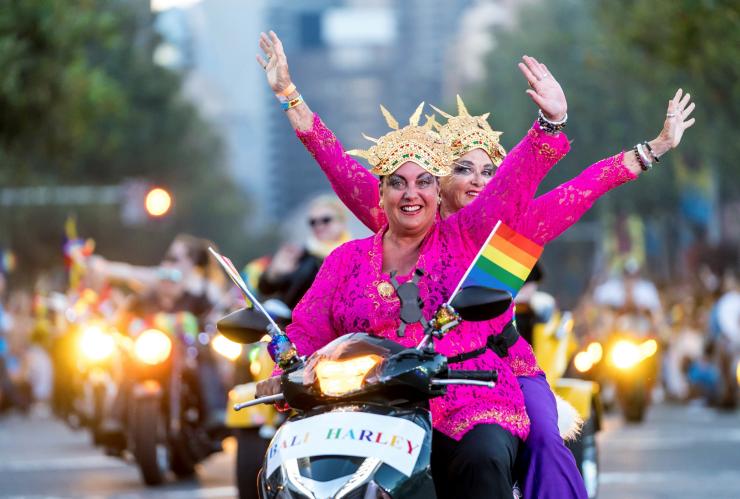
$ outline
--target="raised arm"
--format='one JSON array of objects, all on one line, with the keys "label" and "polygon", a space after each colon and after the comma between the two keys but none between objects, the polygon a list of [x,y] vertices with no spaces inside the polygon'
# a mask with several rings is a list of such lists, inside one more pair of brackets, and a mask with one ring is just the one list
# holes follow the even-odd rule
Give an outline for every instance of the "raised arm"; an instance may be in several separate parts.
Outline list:
[{"label": "raised arm", "polygon": [[[530,205],[521,226],[522,233],[540,244],[546,244],[557,237],[580,219],[583,214],[588,211],[597,199],[615,187],[637,178],[643,171],[636,152],[632,150],[602,160],[590,166],[572,180],[535,199]],[[694,124],[694,119],[686,120],[695,107],[690,101],[690,94],[683,95],[680,88],[669,104],[663,129],[656,139],[649,142],[650,147],[641,148],[649,160],[660,157],[671,149],[677,147],[685,130]]]},{"label": "raised arm", "polygon": [[379,205],[379,182],[368,170],[346,153],[342,145],[333,133],[309,107],[292,82],[289,72],[287,60],[281,41],[272,30],[269,35],[261,33],[259,44],[268,60],[257,54],[257,60],[265,70],[268,83],[278,99],[282,99],[287,118],[295,130],[298,137],[317,162],[329,180],[335,193],[357,218],[373,232],[379,230],[385,222],[385,216]]},{"label": "raised arm", "polygon": [[[527,134],[509,153],[499,167],[494,176],[477,199],[450,218],[452,223],[459,223],[461,230],[469,236],[476,245],[483,244],[498,219],[517,230],[519,229],[539,184],[552,166],[568,152],[570,145],[566,135],[559,131],[547,132],[536,122]],[[567,116],[567,103],[562,89],[545,65],[530,57],[524,55],[523,62],[518,65],[531,87],[527,92],[548,120],[555,122],[564,120]]]}]

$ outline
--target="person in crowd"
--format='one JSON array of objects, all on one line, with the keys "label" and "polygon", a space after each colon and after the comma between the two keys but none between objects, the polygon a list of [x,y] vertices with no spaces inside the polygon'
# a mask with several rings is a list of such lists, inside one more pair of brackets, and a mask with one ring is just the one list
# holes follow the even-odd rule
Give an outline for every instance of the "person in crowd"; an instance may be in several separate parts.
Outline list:
[{"label": "person in crowd", "polygon": [[262,296],[280,299],[292,310],[311,285],[323,261],[330,252],[350,239],[346,224],[346,214],[343,207],[334,197],[325,195],[316,198],[310,202],[306,223],[310,226],[310,233],[303,247],[290,244],[283,245],[272,259],[258,281],[258,290]]},{"label": "person in crowd", "polygon": [[[520,68],[530,84],[529,95],[540,108],[540,117],[523,141],[506,156],[498,141],[498,132],[493,132],[484,117],[472,117],[459,99],[458,116],[442,115],[448,118],[447,124],[437,127],[454,156],[453,174],[441,181],[440,216],[446,219],[477,200],[496,170],[498,176],[507,162],[523,170],[536,163],[542,166],[539,178],[535,179],[535,187],[550,167],[568,151],[567,138],[560,131],[565,122],[567,106],[560,86],[546,67],[534,59],[525,56]],[[680,90],[670,103],[663,130],[657,139],[635,146],[634,151],[620,154],[597,163],[586,169],[580,176],[529,204],[517,220],[517,229],[535,241],[543,244],[550,241],[574,223],[604,192],[636,177],[667,151],[678,144],[684,130],[694,123],[688,117],[694,106]],[[279,39],[272,31],[269,36],[261,34],[260,45],[267,57],[258,56],[258,61],[265,69],[268,81],[279,100],[283,99],[287,117],[305,146],[314,156],[341,199],[372,230],[377,231],[389,220],[382,205],[382,185],[364,168],[347,155],[339,142],[307,105],[290,78],[286,57]],[[554,397],[526,342],[517,340],[519,345],[512,344],[506,359],[524,387],[528,411],[533,422],[533,430],[525,448],[530,465],[524,484],[526,497],[565,496],[585,497],[585,490],[572,458],[558,437]],[[549,134],[557,136],[560,142],[554,146],[544,139]],[[518,182],[512,182],[508,189],[519,189]],[[371,162],[376,158],[365,155]]]}]

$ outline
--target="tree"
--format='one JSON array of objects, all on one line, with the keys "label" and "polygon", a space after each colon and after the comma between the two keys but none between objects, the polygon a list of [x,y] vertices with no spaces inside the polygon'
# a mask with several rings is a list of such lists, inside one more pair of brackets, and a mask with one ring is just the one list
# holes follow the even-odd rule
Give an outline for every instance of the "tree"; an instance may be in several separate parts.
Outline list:
[{"label": "tree", "polygon": [[[509,148],[523,135],[535,117],[535,108],[526,95],[516,64],[523,54],[535,56],[547,65],[565,89],[569,105],[568,135],[573,141],[571,152],[543,183],[542,192],[573,176],[596,160],[630,148],[639,141],[652,139],[661,127],[667,101],[679,86],[690,92],[697,104],[697,123],[687,134],[679,150],[670,153],[649,174],[605,197],[585,218],[592,219],[598,214],[617,211],[642,215],[659,234],[654,240],[662,243],[661,256],[668,252],[674,255],[680,233],[686,225],[684,215],[676,215],[690,178],[713,176],[727,198],[740,196],[740,187],[731,170],[739,152],[733,124],[737,122],[740,87],[737,63],[740,47],[737,1],[667,0],[621,2],[574,0],[563,0],[558,2],[535,2],[521,8],[515,28],[493,32],[495,44],[485,61],[488,77],[476,90],[469,106],[479,113],[492,111],[493,127],[505,131],[504,142]],[[555,245],[547,254],[565,256],[573,248]]]},{"label": "tree", "polygon": [[0,148],[0,181],[4,186],[70,184],[116,184],[135,176],[168,186],[175,193],[175,210],[168,220],[138,229],[122,228],[116,209],[63,207],[5,210],[2,216],[5,243],[15,248],[21,268],[29,272],[61,263],[60,241],[64,219],[70,210],[79,213],[81,234],[96,238],[103,254],[138,262],[155,262],[176,231],[185,231],[216,240],[228,250],[245,254],[241,238],[248,206],[225,172],[220,140],[193,105],[182,97],[180,89],[184,75],[154,64],[152,54],[159,41],[154,29],[148,0],[81,0],[72,5],[64,0],[43,0],[35,2],[10,2],[0,10]]}]

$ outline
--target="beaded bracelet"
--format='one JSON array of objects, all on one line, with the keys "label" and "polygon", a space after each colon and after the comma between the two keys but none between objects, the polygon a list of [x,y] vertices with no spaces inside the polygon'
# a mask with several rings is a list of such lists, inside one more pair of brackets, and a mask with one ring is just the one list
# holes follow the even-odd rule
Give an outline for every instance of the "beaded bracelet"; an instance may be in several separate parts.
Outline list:
[{"label": "beaded bracelet", "polygon": [[633,149],[634,152],[642,171],[648,171],[652,167],[652,163],[647,160],[641,153],[641,144],[636,144]]},{"label": "beaded bracelet", "polygon": [[288,101],[281,103],[281,105],[284,111],[286,111],[293,108],[297,106],[303,102],[303,98],[300,94],[296,97]]},{"label": "beaded bracelet", "polygon": [[658,163],[660,162],[659,158],[654,152],[652,148],[648,142],[646,141],[642,143],[645,146],[656,163]]},{"label": "beaded bracelet", "polygon": [[563,129],[566,125],[568,117],[567,112],[563,119],[559,121],[552,121],[546,118],[541,110],[539,110],[537,121],[541,128],[545,131],[549,133],[553,133],[558,132]]}]

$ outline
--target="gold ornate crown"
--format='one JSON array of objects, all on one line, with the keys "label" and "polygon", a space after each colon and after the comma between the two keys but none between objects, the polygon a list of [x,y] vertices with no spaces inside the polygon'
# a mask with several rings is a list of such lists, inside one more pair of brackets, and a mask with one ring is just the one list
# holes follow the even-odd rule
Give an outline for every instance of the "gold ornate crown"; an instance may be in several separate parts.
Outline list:
[{"label": "gold ornate crown", "polygon": [[448,120],[444,125],[435,125],[441,136],[449,148],[454,158],[457,159],[473,149],[482,149],[488,154],[495,166],[499,166],[506,154],[505,149],[500,145],[499,138],[502,132],[494,131],[487,122],[490,112],[480,116],[471,116],[468,111],[461,97],[457,94],[458,116],[452,116],[433,106],[432,108]]},{"label": "gold ornate crown", "polygon": [[406,162],[414,162],[430,173],[436,176],[445,176],[451,173],[452,156],[444,141],[438,133],[432,128],[439,125],[432,116],[427,116],[427,120],[424,125],[419,125],[424,102],[422,102],[408,120],[410,124],[400,129],[398,122],[384,106],[380,106],[381,111],[389,127],[393,130],[377,140],[364,134],[362,136],[376,144],[366,150],[356,150],[347,151],[348,154],[365,158],[372,167],[371,172],[382,176],[391,174]]}]

